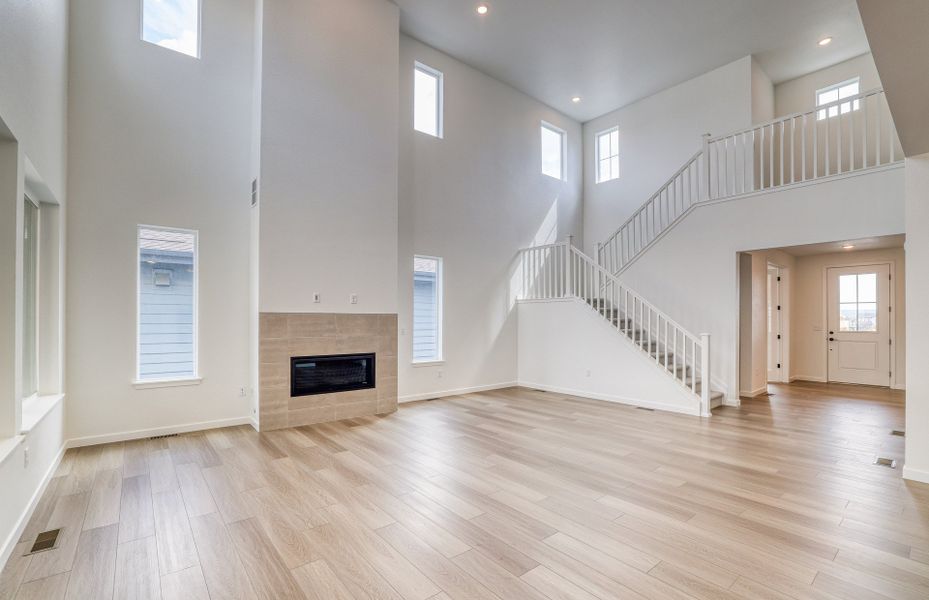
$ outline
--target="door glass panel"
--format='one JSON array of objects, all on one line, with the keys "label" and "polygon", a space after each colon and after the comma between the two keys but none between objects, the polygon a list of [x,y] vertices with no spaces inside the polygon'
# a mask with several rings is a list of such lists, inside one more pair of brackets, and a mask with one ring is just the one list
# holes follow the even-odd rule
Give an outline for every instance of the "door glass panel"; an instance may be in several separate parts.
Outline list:
[{"label": "door glass panel", "polygon": [[858,275],[858,293],[857,302],[867,302],[872,303],[877,302],[877,273],[870,273],[868,274],[862,274]]},{"label": "door glass panel", "polygon": [[857,275],[841,275],[839,278],[839,299],[840,303],[852,303],[857,302]]},{"label": "door glass panel", "polygon": [[858,303],[858,316],[857,331],[868,332],[877,332],[877,303]]},{"label": "door glass panel", "polygon": [[850,304],[840,304],[839,315],[839,330],[844,332],[851,331],[857,331],[857,304],[854,303]]}]

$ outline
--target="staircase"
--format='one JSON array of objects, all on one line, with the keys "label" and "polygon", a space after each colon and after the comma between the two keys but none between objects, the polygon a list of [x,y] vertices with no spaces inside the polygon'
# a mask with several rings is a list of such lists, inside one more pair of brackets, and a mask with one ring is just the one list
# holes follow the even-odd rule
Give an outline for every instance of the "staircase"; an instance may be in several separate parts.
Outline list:
[{"label": "staircase", "polygon": [[559,243],[522,249],[519,254],[518,276],[521,282],[519,300],[542,300],[573,299],[599,315],[607,326],[611,327],[629,343],[653,360],[655,367],[664,371],[690,393],[700,403],[700,415],[709,416],[712,408],[722,403],[723,394],[703,384],[710,379],[709,334],[696,335],[689,332],[632,290],[620,283],[617,277],[595,263],[593,259],[569,243]]},{"label": "staircase", "polygon": [[706,204],[779,189],[891,166],[902,160],[902,153],[883,90],[876,89],[722,136],[704,136],[703,148],[695,154],[604,242],[597,245],[596,260],[566,242],[522,249],[518,255],[519,299],[524,300],[573,299],[599,315],[605,323],[645,355],[699,401],[700,415],[709,416],[711,409],[722,402],[723,394],[711,388],[709,334],[694,335],[621,282],[619,276],[691,212]]},{"label": "staircase", "polygon": [[702,149],[693,156],[608,238],[597,246],[597,262],[613,274],[620,274],[680,221],[701,204],[798,185],[891,165],[902,160],[903,156],[883,90],[877,89],[819,106],[809,111],[786,116],[737,132],[715,137],[705,136]]}]

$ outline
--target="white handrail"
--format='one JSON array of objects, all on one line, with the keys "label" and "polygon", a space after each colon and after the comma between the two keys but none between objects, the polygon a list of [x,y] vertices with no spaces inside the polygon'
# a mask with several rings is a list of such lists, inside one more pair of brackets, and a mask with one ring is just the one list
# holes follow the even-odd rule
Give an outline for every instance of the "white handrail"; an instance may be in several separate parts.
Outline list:
[{"label": "white handrail", "polygon": [[577,298],[584,301],[641,350],[650,356],[676,380],[700,399],[701,415],[709,415],[710,399],[709,336],[705,334],[698,336],[690,332],[633,290],[622,284],[616,276],[568,242],[525,248],[519,251],[518,264],[520,285],[519,298],[523,300],[549,300],[567,298]]},{"label": "white handrail", "polygon": [[879,167],[898,162],[903,156],[883,90],[874,89],[804,111],[773,119],[736,132],[718,136],[705,136],[702,150],[694,155],[612,234],[597,247],[597,262],[615,274],[622,272],[652,244],[699,203],[736,196]]}]

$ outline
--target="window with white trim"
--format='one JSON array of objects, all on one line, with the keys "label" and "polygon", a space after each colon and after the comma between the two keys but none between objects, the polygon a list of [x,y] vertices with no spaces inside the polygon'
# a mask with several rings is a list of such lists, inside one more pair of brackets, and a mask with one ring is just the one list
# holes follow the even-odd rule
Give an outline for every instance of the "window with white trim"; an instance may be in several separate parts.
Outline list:
[{"label": "window with white trim", "polygon": [[414,130],[439,138],[443,137],[443,100],[444,77],[443,73],[416,61],[414,68]]},{"label": "window with white trim", "polygon": [[[843,99],[858,95],[860,92],[860,78],[856,78],[821,89],[816,91],[816,107],[837,102]],[[822,109],[817,112],[817,120],[824,120],[827,116],[827,111],[830,118],[841,114],[845,114],[854,110],[859,110],[860,106],[860,99],[831,106],[827,109]]]},{"label": "window with white trim", "polygon": [[414,256],[413,305],[413,363],[437,362],[443,360],[442,343],[442,290],[443,284],[442,259],[436,257]]},{"label": "window with white trim", "polygon": [[541,125],[541,168],[542,174],[561,180],[565,179],[564,167],[565,157],[565,146],[566,132],[563,130],[543,121]]},{"label": "window with white trim", "polygon": [[619,152],[618,148],[619,134],[618,126],[608,130],[597,134],[596,139],[597,183],[601,183],[619,178]]},{"label": "window with white trim", "polygon": [[200,0],[142,0],[141,40],[199,59],[200,53],[199,35],[200,31]]},{"label": "window with white trim", "polygon": [[22,371],[22,397],[26,399],[38,393],[38,315],[39,283],[38,279],[39,263],[39,204],[35,203],[27,196],[24,200],[23,261],[23,310],[22,314],[23,330],[22,346],[23,350]]},{"label": "window with white trim", "polygon": [[194,379],[198,377],[197,335],[198,255],[198,235],[196,231],[142,225],[138,227],[138,322],[137,345],[137,381],[142,382]]}]

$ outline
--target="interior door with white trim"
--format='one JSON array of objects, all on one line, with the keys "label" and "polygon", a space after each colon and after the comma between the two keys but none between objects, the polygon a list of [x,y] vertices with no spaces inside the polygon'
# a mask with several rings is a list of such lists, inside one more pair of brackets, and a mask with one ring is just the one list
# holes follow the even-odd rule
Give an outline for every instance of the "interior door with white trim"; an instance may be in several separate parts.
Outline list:
[{"label": "interior door with white trim", "polygon": [[829,268],[827,272],[828,381],[883,386],[890,386],[891,377],[890,368],[890,264]]}]

